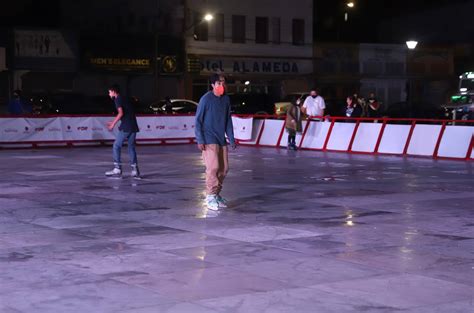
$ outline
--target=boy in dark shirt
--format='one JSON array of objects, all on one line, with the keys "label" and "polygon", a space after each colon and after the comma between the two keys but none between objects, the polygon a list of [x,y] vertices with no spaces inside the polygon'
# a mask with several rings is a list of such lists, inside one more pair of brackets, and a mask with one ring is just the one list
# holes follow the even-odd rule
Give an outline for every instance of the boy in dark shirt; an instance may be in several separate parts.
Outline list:
[{"label": "boy in dark shirt", "polygon": [[106,172],[106,176],[112,176],[121,177],[122,173],[121,162],[121,148],[124,140],[127,139],[128,143],[128,151],[132,170],[131,173],[132,177],[136,178],[140,178],[140,173],[138,168],[136,150],[135,146],[136,142],[136,133],[139,131],[137,121],[134,110],[131,104],[120,95],[120,89],[118,85],[114,85],[108,89],[109,96],[114,100],[118,113],[113,121],[107,123],[108,130],[112,130],[120,119],[121,122],[119,128],[119,132],[113,145],[113,155],[114,169]]}]

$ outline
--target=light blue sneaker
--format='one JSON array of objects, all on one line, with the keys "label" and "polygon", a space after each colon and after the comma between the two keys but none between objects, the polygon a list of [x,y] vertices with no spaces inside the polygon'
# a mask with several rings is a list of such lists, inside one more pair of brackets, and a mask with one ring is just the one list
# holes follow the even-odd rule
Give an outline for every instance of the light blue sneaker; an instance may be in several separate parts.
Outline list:
[{"label": "light blue sneaker", "polygon": [[216,195],[207,195],[205,200],[205,204],[209,210],[218,210],[219,208],[219,203],[218,203]]},{"label": "light blue sneaker", "polygon": [[227,208],[228,204],[228,201],[226,199],[219,195],[216,195],[216,200],[218,204],[219,208]]}]

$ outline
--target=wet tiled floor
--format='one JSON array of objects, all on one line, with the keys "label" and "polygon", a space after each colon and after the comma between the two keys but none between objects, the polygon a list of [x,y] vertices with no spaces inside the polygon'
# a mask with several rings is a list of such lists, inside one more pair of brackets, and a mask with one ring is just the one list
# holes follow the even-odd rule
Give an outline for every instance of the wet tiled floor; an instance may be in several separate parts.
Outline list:
[{"label": "wet tiled floor", "polygon": [[131,180],[127,167],[123,179],[105,178],[103,174],[110,166],[111,147],[89,148],[0,151],[0,313],[33,312],[111,312],[116,313],[199,312],[299,312],[344,313],[348,312],[465,313],[474,312],[474,186],[473,163],[412,158],[384,157],[241,147],[230,155],[231,169],[222,194],[230,200],[230,207],[216,213],[202,208],[204,180],[202,161],[195,146],[140,146],[138,153],[144,180]]}]

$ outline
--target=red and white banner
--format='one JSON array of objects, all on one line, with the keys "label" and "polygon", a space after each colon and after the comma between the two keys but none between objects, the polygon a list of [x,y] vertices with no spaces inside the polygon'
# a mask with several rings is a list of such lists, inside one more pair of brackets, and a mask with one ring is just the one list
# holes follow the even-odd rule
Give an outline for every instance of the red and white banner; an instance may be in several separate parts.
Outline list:
[{"label": "red and white banner", "polygon": [[[113,131],[107,130],[107,122],[111,121],[114,117],[100,116],[84,117],[68,117],[30,118],[25,117],[9,118],[0,118],[0,143],[43,142],[66,141],[66,142],[83,141],[95,141],[114,140],[115,136],[118,131],[117,126]],[[140,131],[137,135],[137,139],[187,139],[195,137],[195,116],[139,116],[137,119]],[[241,140],[250,140],[252,136],[253,118],[245,118],[233,117],[234,131],[235,138]]]}]

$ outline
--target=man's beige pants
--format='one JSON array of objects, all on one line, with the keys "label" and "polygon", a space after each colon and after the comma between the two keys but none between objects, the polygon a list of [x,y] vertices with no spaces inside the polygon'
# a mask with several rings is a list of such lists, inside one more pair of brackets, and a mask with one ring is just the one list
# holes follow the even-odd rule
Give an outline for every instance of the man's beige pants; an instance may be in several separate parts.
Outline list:
[{"label": "man's beige pants", "polygon": [[205,149],[202,153],[203,160],[206,168],[206,191],[207,195],[217,195],[220,193],[224,179],[229,169],[228,162],[228,150],[227,146],[222,146],[215,144],[206,144]]}]

